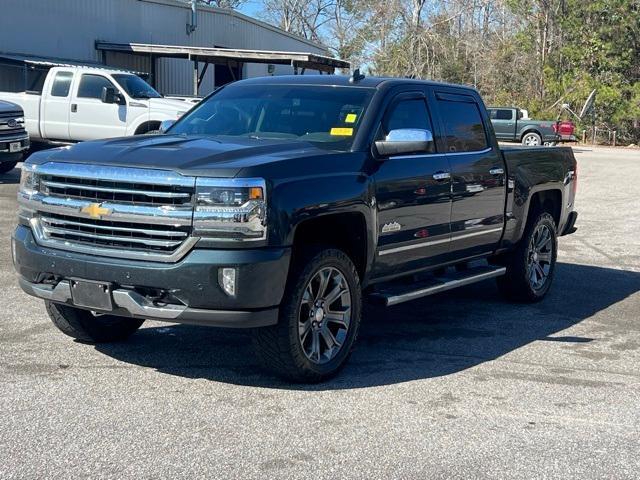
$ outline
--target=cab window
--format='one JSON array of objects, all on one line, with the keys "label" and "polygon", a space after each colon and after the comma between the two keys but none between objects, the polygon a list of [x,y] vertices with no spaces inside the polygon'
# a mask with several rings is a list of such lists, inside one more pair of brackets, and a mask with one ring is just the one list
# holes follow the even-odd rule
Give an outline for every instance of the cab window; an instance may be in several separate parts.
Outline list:
[{"label": "cab window", "polygon": [[[484,150],[488,147],[486,134],[478,106],[472,98],[468,96],[456,96],[448,95],[438,99],[439,110],[443,124],[447,147],[447,152],[451,153],[472,152]],[[449,99],[454,97],[460,97],[461,100]]]},{"label": "cab window", "polygon": [[107,78],[100,75],[86,74],[82,74],[77,96],[80,98],[86,98],[101,99],[103,87],[111,88],[115,88],[113,84]]},{"label": "cab window", "polygon": [[[385,117],[382,127],[383,138],[392,130],[405,129],[414,129],[427,130],[433,133],[430,117],[427,109],[425,99],[410,99],[402,100],[393,105]],[[435,153],[435,142],[433,142],[428,153]]]},{"label": "cab window", "polygon": [[73,76],[73,72],[58,72],[55,77],[53,83],[51,90],[51,96],[58,97],[67,97],[69,93]]}]

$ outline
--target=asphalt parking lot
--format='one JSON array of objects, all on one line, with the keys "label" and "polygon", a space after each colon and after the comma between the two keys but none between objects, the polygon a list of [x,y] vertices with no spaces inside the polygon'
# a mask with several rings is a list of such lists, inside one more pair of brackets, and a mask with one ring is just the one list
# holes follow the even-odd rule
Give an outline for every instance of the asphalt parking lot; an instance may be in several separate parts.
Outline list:
[{"label": "asphalt parking lot", "polygon": [[504,302],[491,281],[389,309],[366,308],[360,342],[347,368],[333,382],[312,386],[288,385],[259,371],[246,333],[149,322],[126,343],[97,346],[76,343],[56,330],[47,318],[42,303],[20,292],[11,266],[9,236],[15,222],[18,169],[0,180],[0,478],[174,478],[179,477],[236,478],[418,478],[638,478],[640,469],[640,189],[640,150],[578,148],[579,180],[577,208],[580,213],[577,234],[560,239],[559,263],[553,291],[543,303],[523,306]]}]

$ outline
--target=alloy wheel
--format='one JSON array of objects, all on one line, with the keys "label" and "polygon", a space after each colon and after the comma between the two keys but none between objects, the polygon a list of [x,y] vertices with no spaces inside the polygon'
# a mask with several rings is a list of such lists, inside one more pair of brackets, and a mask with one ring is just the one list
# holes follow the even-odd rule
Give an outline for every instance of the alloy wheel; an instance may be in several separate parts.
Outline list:
[{"label": "alloy wheel", "polygon": [[548,225],[541,224],[536,228],[531,238],[527,255],[527,265],[529,282],[532,288],[537,291],[543,288],[549,277],[551,270],[554,244],[551,230]]},{"label": "alloy wheel", "polygon": [[317,271],[308,283],[303,294],[298,315],[298,328],[299,340],[305,355],[310,361],[316,364],[324,364],[333,359],[341,350],[346,340],[349,329],[351,317],[351,293],[347,282],[343,274],[337,269],[333,267],[324,267]]}]

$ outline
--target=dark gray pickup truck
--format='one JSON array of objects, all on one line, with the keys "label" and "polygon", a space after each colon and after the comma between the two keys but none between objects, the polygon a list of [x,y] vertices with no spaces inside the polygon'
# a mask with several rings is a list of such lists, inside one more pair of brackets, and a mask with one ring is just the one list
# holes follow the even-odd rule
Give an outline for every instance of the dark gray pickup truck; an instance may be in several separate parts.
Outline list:
[{"label": "dark gray pickup truck", "polygon": [[118,341],[134,333],[146,319],[252,329],[255,351],[266,367],[293,381],[320,381],[336,373],[345,364],[357,337],[364,300],[390,306],[494,277],[507,297],[528,302],[541,300],[552,286],[559,236],[573,233],[577,215],[573,208],[577,178],[576,163],[571,148],[499,148],[487,112],[477,91],[466,87],[403,79],[304,75],[245,80],[222,87],[186,114],[164,134],[96,141],[33,154],[24,165],[19,192],[19,222],[12,239],[13,257],[23,291],[42,299],[53,322],[64,333],[86,342]]},{"label": "dark gray pickup truck", "polygon": [[21,107],[15,104],[4,101],[0,101],[0,174],[11,171],[22,158],[24,153],[30,146],[29,136],[24,127],[24,114]]},{"label": "dark gray pickup truck", "polygon": [[498,141],[507,142],[517,142],[527,146],[554,145],[561,142],[574,142],[577,140],[575,136],[575,125],[571,122],[534,120],[529,118],[524,118],[523,110],[515,107],[488,107],[489,117],[491,121]]}]

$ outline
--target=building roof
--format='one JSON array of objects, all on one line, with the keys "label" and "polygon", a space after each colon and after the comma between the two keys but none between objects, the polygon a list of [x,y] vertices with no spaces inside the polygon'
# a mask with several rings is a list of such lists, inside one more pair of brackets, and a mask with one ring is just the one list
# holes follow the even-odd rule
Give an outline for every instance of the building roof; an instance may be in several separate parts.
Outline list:
[{"label": "building roof", "polygon": [[83,62],[58,58],[44,57],[40,57],[22,54],[6,53],[0,52],[0,60],[6,60],[11,62],[22,63],[30,65],[35,65],[45,67],[79,67],[94,68],[116,72],[120,72],[131,73],[144,76],[148,75],[147,73],[105,66],[103,64],[85,61]]},{"label": "building roof", "polygon": [[250,63],[284,64],[305,69],[311,69],[333,73],[336,68],[350,69],[350,62],[314,53],[303,52],[236,49],[212,47],[203,47],[134,43],[116,43],[101,41],[95,41],[95,48],[100,51],[109,52],[114,52],[161,57],[180,58],[211,63],[226,63],[230,61]]}]

